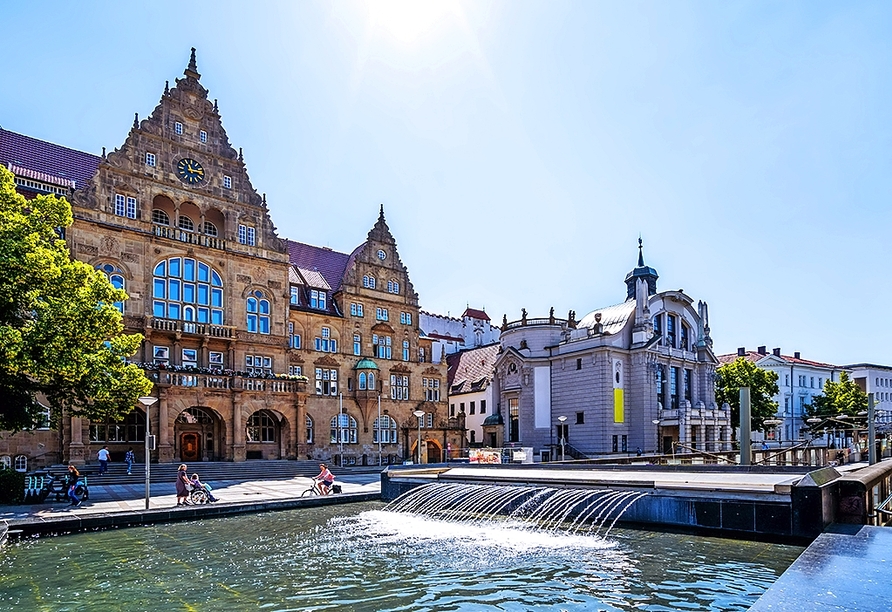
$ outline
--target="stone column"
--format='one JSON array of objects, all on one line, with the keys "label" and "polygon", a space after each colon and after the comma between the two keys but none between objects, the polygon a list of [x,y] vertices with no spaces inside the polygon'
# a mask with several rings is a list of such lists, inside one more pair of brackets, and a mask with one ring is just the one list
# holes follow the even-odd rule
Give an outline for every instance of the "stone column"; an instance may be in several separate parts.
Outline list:
[{"label": "stone column", "polygon": [[83,444],[83,419],[80,417],[70,416],[71,430],[70,436],[71,440],[69,446],[69,462],[81,466],[85,463],[89,449]]},{"label": "stone column", "polygon": [[241,397],[241,393],[232,393],[232,418],[229,426],[227,429],[227,438],[231,445],[231,457],[233,461],[244,461],[246,457],[245,428],[246,424],[240,404],[237,400]]},{"label": "stone column", "polygon": [[149,407],[150,414],[156,411],[155,419],[152,419],[152,433],[157,436],[157,457],[159,463],[169,463],[175,461],[173,439],[175,435],[174,426],[170,421],[170,412],[169,401],[165,390],[159,391],[159,401],[153,406]]}]

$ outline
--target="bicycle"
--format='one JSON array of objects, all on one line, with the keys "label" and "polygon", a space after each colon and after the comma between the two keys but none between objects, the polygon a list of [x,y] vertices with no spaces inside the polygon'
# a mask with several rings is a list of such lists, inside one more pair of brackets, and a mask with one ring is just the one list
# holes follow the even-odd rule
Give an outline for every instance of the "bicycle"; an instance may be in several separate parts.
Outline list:
[{"label": "bicycle", "polygon": [[301,497],[330,495],[334,493],[340,493],[341,489],[340,485],[332,484],[328,493],[326,494],[322,489],[321,481],[314,478],[313,483],[310,487],[301,493]]}]

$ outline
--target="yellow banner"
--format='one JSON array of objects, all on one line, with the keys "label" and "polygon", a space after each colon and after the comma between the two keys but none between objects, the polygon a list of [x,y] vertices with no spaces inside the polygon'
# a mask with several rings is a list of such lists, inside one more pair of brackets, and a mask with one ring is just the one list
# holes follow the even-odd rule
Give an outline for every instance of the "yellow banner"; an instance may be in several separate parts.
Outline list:
[{"label": "yellow banner", "polygon": [[614,391],[614,419],[615,423],[624,423],[624,404],[623,389],[617,387]]}]

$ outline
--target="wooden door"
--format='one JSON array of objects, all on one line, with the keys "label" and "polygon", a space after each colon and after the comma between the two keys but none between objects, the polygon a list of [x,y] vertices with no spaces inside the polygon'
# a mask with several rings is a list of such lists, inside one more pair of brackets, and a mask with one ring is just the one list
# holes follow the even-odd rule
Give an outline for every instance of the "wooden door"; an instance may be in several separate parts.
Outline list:
[{"label": "wooden door", "polygon": [[180,441],[181,461],[186,462],[197,462],[200,458],[200,435],[196,432],[183,432],[180,437]]}]

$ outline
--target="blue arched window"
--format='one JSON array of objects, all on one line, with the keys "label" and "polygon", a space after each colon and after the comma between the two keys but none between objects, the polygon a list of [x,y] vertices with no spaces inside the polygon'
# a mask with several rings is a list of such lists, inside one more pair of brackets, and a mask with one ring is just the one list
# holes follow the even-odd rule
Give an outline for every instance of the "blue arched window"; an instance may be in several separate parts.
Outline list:
[{"label": "blue arched window", "polygon": [[366,390],[367,388],[367,376],[365,372],[360,372],[362,373],[359,373],[358,381],[359,385],[359,390]]},{"label": "blue arched window", "polygon": [[[125,280],[121,269],[111,264],[103,264],[96,266],[96,269],[104,273],[114,287],[117,289],[125,290]],[[115,302],[115,306],[122,314],[124,310],[124,301]]]},{"label": "blue arched window", "polygon": [[155,266],[153,276],[153,317],[189,321],[219,325],[224,325],[223,290],[222,278],[219,273],[208,265],[191,258],[173,257],[160,262]]},{"label": "blue arched window", "polygon": [[247,331],[255,333],[270,334],[270,301],[266,298],[262,292],[258,290],[253,292],[246,300],[247,321]]}]

